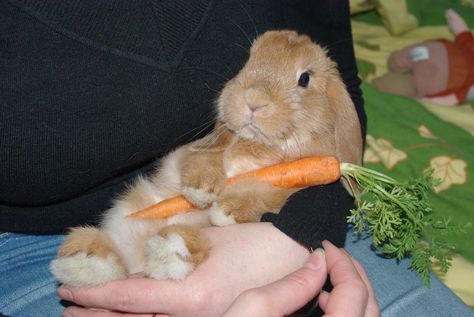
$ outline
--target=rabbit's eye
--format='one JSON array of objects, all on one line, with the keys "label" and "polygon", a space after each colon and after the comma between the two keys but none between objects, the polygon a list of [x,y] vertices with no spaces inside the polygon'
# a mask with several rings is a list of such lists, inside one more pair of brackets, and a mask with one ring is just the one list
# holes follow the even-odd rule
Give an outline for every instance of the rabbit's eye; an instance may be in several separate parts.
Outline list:
[{"label": "rabbit's eye", "polygon": [[305,88],[308,86],[310,79],[310,73],[308,72],[303,72],[300,76],[298,80],[298,86]]}]

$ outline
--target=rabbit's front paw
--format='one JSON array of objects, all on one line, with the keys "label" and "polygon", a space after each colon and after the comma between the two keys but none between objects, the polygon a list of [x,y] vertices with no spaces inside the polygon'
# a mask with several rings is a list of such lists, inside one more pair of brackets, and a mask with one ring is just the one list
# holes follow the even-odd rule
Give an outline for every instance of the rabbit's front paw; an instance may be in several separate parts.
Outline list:
[{"label": "rabbit's front paw", "polygon": [[209,248],[209,244],[206,238],[196,229],[180,225],[173,225],[165,228],[157,235],[150,238],[147,242],[148,261],[145,267],[145,274],[150,277],[157,279],[166,279],[181,280],[187,277],[195,268],[200,263],[208,256]]},{"label": "rabbit's front paw", "polygon": [[234,217],[230,211],[228,209],[227,211],[220,206],[217,202],[214,202],[209,210],[209,218],[212,225],[217,226],[224,226],[228,225],[235,224],[237,223]]},{"label": "rabbit's front paw", "polygon": [[208,206],[214,202],[217,198],[216,194],[205,189],[201,188],[192,187],[184,186],[181,191],[182,195],[194,205],[199,208],[202,209]]},{"label": "rabbit's front paw", "polygon": [[226,177],[222,170],[218,168],[210,166],[205,169],[199,166],[187,166],[187,168],[183,169],[181,177],[181,193],[192,203],[200,209],[207,207],[217,199],[217,195],[223,188]]},{"label": "rabbit's front paw", "polygon": [[239,223],[254,222],[259,220],[260,213],[258,213],[259,203],[255,197],[250,194],[243,192],[234,191],[226,191],[221,194],[216,202],[214,202],[209,210],[209,217],[211,224],[218,226],[224,226]]}]

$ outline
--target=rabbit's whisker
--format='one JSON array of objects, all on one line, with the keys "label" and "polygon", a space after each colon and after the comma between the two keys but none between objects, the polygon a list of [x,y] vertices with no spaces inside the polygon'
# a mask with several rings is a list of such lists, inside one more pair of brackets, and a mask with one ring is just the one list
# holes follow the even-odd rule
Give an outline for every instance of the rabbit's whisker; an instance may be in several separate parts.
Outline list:
[{"label": "rabbit's whisker", "polygon": [[242,9],[246,14],[250,21],[254,29],[255,33],[255,38],[259,36],[259,31],[258,33],[257,27],[255,23],[245,6],[242,2],[243,1],[239,1],[239,3]]},{"label": "rabbit's whisker", "polygon": [[207,83],[204,83],[204,84],[208,90],[212,91],[218,94],[222,93],[221,92],[221,91],[211,88]]},{"label": "rabbit's whisker", "polygon": [[215,143],[224,132],[223,129],[221,132],[220,130],[217,134],[213,135],[212,139],[210,138],[205,141],[207,142],[203,144],[196,148],[201,151],[201,150],[205,150],[211,147],[211,145]]},{"label": "rabbit's whisker", "polygon": [[349,41],[353,41],[352,40],[351,38],[344,38],[328,44],[324,47],[329,48],[335,45]]},{"label": "rabbit's whisker", "polygon": [[[248,41],[248,42],[251,47],[252,43],[252,42],[250,38],[243,28],[232,19],[229,19],[229,21],[237,27],[242,33]],[[247,50],[248,52],[248,49]]]},{"label": "rabbit's whisker", "polygon": [[234,43],[234,45],[240,48],[247,53],[248,53],[249,49],[248,51],[248,48],[245,47],[239,43],[235,42],[237,43]]},{"label": "rabbit's whisker", "polygon": [[[194,138],[207,129],[214,124],[215,120],[214,119],[215,115],[214,114],[210,114],[204,119],[206,120],[205,122],[190,130],[186,132],[177,138],[179,139],[183,138],[191,133],[195,133],[188,139],[190,140],[194,139]],[[198,130],[200,131],[196,132],[194,131]]]}]

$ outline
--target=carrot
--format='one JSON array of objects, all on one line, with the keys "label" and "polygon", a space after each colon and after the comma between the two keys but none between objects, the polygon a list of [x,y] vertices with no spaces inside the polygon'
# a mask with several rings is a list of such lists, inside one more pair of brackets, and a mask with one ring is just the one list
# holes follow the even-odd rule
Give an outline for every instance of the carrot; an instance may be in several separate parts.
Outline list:
[{"label": "carrot", "polygon": [[[230,186],[239,180],[252,179],[268,182],[277,187],[292,188],[300,188],[315,185],[322,185],[332,183],[338,180],[341,176],[340,163],[338,159],[334,157],[324,156],[315,156],[287,163],[283,163],[267,167],[254,171],[236,176],[228,180],[225,186]],[[184,196],[180,195],[175,197],[164,200],[143,210],[131,214],[127,217],[134,218],[141,218],[146,219],[163,218],[171,216],[181,212],[185,212],[196,208]]]},{"label": "carrot", "polygon": [[188,201],[184,196],[181,195],[173,197],[161,201],[155,204],[140,211],[133,213],[127,217],[134,218],[142,218],[147,219],[160,218],[164,218],[175,215],[180,212],[188,211],[196,208],[193,204]]},{"label": "carrot", "polygon": [[340,163],[338,159],[334,157],[322,156],[316,156],[298,160],[291,162],[278,164],[236,176],[228,180],[226,186],[231,185],[240,180],[249,179],[254,179],[268,182],[277,187],[292,188],[300,188],[315,185],[322,185],[332,183],[340,178]]}]

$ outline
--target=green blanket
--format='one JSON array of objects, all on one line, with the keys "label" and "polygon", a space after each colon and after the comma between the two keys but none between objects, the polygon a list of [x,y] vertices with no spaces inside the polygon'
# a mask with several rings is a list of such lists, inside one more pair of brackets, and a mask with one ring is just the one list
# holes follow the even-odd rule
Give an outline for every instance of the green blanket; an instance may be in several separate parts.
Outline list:
[{"label": "green blanket", "polygon": [[[435,168],[435,177],[439,177],[442,181],[430,198],[434,207],[433,215],[440,218],[451,218],[456,222],[462,224],[473,222],[474,208],[474,179],[468,176],[474,175],[474,137],[466,131],[451,123],[442,120],[417,101],[407,98],[390,95],[378,91],[369,84],[365,83],[362,85],[365,101],[365,106],[368,118],[368,128],[367,145],[364,160],[367,166],[399,179],[406,179],[420,174],[428,168]],[[474,263],[474,225],[467,229],[467,234],[454,233],[450,234],[450,239],[458,246],[461,255]]]},{"label": "green blanket", "polygon": [[449,239],[459,247],[459,255],[455,259],[453,266],[446,276],[439,275],[446,284],[467,303],[474,307],[474,194],[474,108],[472,104],[447,107],[380,92],[370,85],[372,79],[387,72],[387,59],[391,53],[408,45],[436,38],[453,38],[445,22],[444,11],[449,8],[453,8],[464,17],[470,28],[474,29],[474,10],[471,6],[474,0],[351,0],[351,9],[358,14],[353,15],[352,24],[355,51],[360,75],[363,80],[362,88],[368,120],[368,133],[364,162],[367,167],[377,170],[399,179],[405,179],[418,175],[430,167],[436,170],[435,175],[443,181],[430,196],[434,208],[433,215],[440,218],[452,218],[455,222],[463,224],[472,223],[463,234],[456,232],[449,234]]}]

